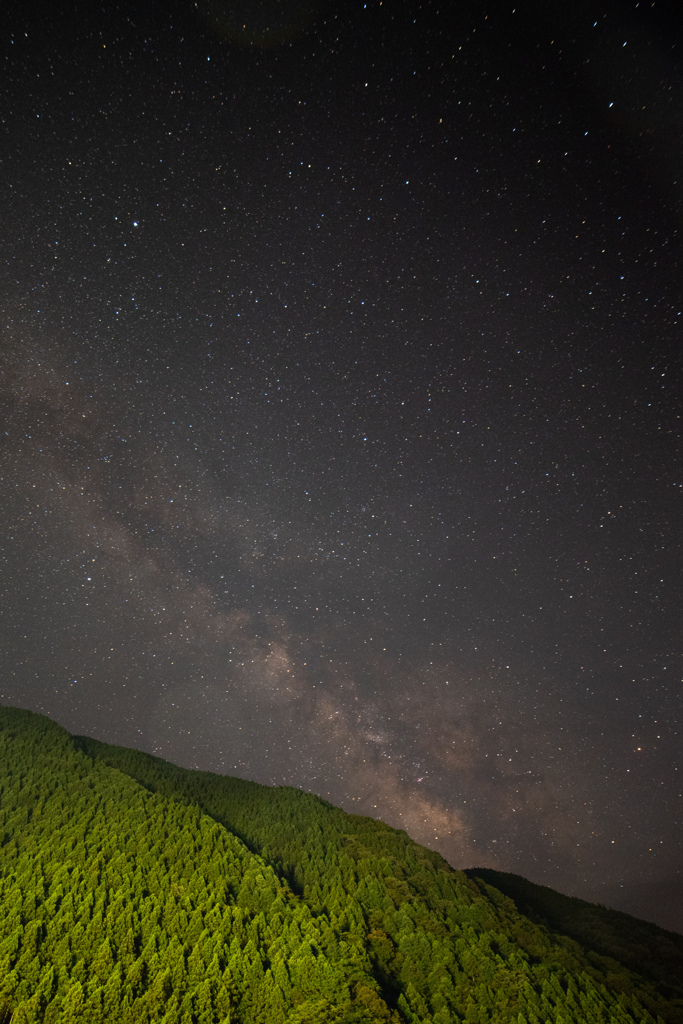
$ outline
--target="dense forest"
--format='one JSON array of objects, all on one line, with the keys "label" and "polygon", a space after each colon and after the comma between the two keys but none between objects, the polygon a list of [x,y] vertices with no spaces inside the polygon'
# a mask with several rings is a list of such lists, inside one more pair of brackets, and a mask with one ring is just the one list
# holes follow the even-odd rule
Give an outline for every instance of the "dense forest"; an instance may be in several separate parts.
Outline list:
[{"label": "dense forest", "polygon": [[186,770],[145,754],[71,735],[47,718],[14,708],[0,708],[0,1024],[281,1024],[483,1024],[489,1022],[520,1024],[683,1024],[683,938],[617,912],[565,897],[515,876],[484,870],[460,872],[401,832],[372,819],[347,814],[320,799],[289,787],[271,788],[233,778]]}]

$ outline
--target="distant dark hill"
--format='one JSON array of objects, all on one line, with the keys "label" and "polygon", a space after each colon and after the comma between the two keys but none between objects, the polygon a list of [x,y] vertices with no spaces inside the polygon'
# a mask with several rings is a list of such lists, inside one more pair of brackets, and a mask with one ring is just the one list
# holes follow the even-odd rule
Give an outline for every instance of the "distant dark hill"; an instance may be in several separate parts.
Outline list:
[{"label": "distant dark hill", "polygon": [[[349,815],[317,798],[290,788],[268,788],[241,780],[181,769],[149,755],[72,736],[47,718],[11,708],[0,708],[0,1024],[47,1024],[455,1024],[547,1024],[683,1023],[680,984],[668,975],[679,965],[683,939],[631,918],[574,901],[516,878],[515,893],[502,891],[513,876],[500,876],[500,887],[485,870],[468,877],[400,832],[372,819]],[[657,953],[643,956],[643,942]]]},{"label": "distant dark hill", "polygon": [[660,928],[679,934],[683,934],[683,859],[678,870],[666,876],[638,883],[630,878],[627,885],[615,879],[611,884],[602,883],[595,893],[597,900],[601,905],[618,909],[633,917],[657,924]]},{"label": "distant dark hill", "polygon": [[469,878],[482,880],[512,899],[518,911],[530,919],[554,932],[570,936],[586,948],[617,961],[624,966],[652,980],[665,997],[683,1000],[683,937],[623,913],[558,893],[549,888],[535,884],[520,876],[488,869],[470,869],[465,872]]}]

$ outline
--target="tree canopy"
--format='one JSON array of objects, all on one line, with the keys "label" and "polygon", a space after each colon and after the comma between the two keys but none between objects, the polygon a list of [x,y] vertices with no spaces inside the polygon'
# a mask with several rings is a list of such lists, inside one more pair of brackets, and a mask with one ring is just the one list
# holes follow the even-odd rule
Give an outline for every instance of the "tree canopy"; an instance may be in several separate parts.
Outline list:
[{"label": "tree canopy", "polygon": [[[631,918],[564,897],[520,879],[481,870],[465,874],[394,829],[372,819],[347,814],[316,797],[288,787],[271,788],[234,778],[186,770],[146,754],[71,735],[48,718],[15,708],[0,708],[0,1024],[55,1024],[457,1024],[546,1024],[683,1024],[683,994],[671,978],[683,963],[683,938]],[[644,946],[658,953],[643,958]]]}]

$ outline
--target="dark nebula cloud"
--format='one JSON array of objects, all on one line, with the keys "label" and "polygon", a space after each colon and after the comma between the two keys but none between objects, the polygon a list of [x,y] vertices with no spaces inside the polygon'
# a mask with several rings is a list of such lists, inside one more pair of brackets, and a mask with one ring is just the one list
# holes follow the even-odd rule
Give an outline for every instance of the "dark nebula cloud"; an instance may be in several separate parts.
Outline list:
[{"label": "dark nebula cloud", "polygon": [[494,866],[683,930],[681,891],[681,365],[680,112],[683,96],[673,16],[631,4],[458,7],[373,3],[249,5],[249,20],[239,4],[18,10],[5,18],[0,184],[2,329],[2,700],[47,713],[71,730],[147,750],[183,765],[312,790],[348,810],[379,817],[443,853],[454,866]]}]

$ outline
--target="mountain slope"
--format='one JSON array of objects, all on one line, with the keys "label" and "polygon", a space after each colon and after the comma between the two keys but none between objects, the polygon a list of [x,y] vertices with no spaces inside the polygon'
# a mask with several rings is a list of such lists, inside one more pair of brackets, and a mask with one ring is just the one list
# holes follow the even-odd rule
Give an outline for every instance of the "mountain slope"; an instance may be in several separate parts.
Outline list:
[{"label": "mountain slope", "polygon": [[477,878],[494,887],[512,899],[520,913],[555,932],[570,936],[587,948],[612,959],[653,981],[666,998],[683,1000],[683,937],[622,912],[610,910],[574,897],[567,897],[549,888],[535,884],[517,875],[488,869],[473,869],[466,871],[467,877]]},{"label": "mountain slope", "polygon": [[[146,754],[71,736],[43,716],[0,707],[0,1006],[15,1010],[13,1022],[213,1024],[324,1024],[451,1024],[457,1021],[544,1022],[683,1022],[683,1004],[655,973],[639,971],[635,942],[630,955],[627,929],[621,932],[622,961],[519,912],[512,899],[484,880],[453,870],[442,858],[379,822],[347,814],[317,798],[289,788],[272,789],[240,780],[184,770]],[[683,938],[662,932],[674,949],[683,950]]]}]

